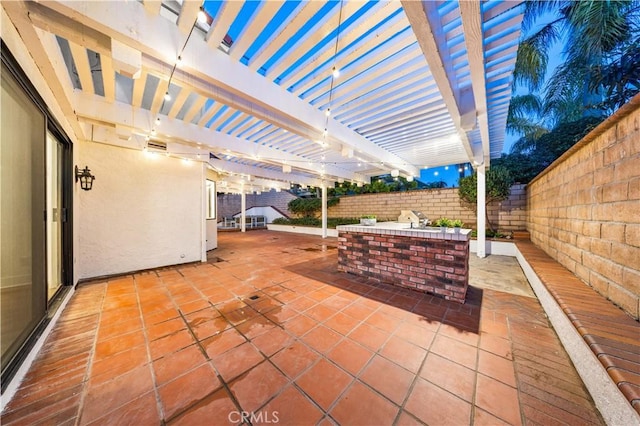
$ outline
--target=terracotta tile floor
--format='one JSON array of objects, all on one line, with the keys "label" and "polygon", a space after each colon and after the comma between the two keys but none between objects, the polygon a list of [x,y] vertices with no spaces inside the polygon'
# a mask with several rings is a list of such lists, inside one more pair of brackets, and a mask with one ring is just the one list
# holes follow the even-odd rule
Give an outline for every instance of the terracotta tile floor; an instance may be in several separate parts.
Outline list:
[{"label": "terracotta tile floor", "polygon": [[222,424],[342,424],[346,425],[465,424],[602,424],[601,418],[535,298],[494,290],[470,286],[466,305],[377,284],[337,271],[336,240],[265,231],[219,234],[219,249],[210,253],[210,262],[161,269],[80,286],[2,417],[1,424],[217,425]]}]

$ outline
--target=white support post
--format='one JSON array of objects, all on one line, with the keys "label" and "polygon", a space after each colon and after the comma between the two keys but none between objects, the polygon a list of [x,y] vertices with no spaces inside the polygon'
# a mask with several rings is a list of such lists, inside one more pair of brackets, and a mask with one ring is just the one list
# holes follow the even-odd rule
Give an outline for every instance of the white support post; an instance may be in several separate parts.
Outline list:
[{"label": "white support post", "polygon": [[326,184],[323,183],[322,188],[322,238],[327,238],[327,189]]},{"label": "white support post", "polygon": [[485,163],[477,167],[477,256],[481,258],[486,257],[486,168]]},{"label": "white support post", "polygon": [[206,180],[207,170],[206,165],[202,162],[202,180],[201,178],[202,185],[201,210],[202,214],[201,223],[201,262],[207,262],[207,200],[207,178]]},{"label": "white support post", "polygon": [[241,193],[241,232],[246,232],[246,194],[244,188]]}]

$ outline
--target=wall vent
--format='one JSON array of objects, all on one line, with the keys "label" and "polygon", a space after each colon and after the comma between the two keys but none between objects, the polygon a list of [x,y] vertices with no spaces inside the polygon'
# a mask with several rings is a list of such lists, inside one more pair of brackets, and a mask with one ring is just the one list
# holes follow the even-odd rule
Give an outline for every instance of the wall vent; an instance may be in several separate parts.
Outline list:
[{"label": "wall vent", "polygon": [[150,140],[150,141],[147,142],[147,148],[150,149],[161,151],[167,151],[167,144],[164,142]]}]

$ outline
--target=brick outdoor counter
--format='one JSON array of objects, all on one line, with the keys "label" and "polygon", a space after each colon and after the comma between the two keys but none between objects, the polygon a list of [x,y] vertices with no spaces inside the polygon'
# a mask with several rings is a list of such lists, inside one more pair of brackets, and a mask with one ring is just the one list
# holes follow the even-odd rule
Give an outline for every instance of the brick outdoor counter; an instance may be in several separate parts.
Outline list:
[{"label": "brick outdoor counter", "polygon": [[468,285],[469,263],[469,229],[464,229],[457,233],[452,229],[448,229],[446,233],[425,229],[409,229],[410,223],[384,222],[373,226],[351,225],[338,226],[339,237],[338,252],[338,267],[340,271],[361,275],[399,286],[437,295],[446,299],[464,303]]}]

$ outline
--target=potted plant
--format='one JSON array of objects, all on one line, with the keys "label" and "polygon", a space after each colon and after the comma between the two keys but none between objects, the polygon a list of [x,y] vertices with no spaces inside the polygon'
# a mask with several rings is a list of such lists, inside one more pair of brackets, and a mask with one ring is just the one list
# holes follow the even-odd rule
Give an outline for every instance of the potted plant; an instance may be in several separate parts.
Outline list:
[{"label": "potted plant", "polygon": [[446,228],[451,227],[452,222],[450,219],[443,217],[439,219],[438,219],[434,222],[434,226],[436,227],[440,227],[440,231],[442,232],[446,232]]},{"label": "potted plant", "polygon": [[375,225],[377,220],[376,221],[377,217],[376,215],[369,214],[367,215],[362,215],[360,218],[360,224],[363,225],[370,226]]},{"label": "potted plant", "polygon": [[451,224],[454,229],[454,233],[459,233],[461,228],[465,225],[464,224],[460,219],[456,219],[452,221]]}]

